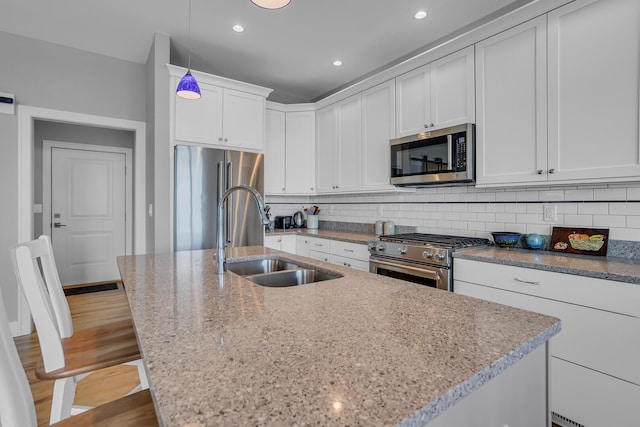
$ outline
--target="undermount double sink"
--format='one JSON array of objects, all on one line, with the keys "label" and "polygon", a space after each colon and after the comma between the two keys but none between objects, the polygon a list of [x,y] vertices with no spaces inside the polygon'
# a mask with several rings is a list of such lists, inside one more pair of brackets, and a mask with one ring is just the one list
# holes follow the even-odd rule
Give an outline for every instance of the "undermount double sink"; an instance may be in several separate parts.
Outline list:
[{"label": "undermount double sink", "polygon": [[338,278],[343,276],[341,274],[330,272],[320,271],[312,267],[299,265],[288,260],[277,258],[262,259],[227,263],[227,270],[239,275],[259,285],[269,287],[285,287],[294,286]]}]

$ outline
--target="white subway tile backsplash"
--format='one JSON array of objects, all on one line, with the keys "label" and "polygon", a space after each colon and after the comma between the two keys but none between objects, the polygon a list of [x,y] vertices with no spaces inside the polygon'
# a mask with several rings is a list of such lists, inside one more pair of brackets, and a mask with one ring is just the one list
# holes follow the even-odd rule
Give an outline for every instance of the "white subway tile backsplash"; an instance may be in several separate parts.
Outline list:
[{"label": "white subway tile backsplash", "polygon": [[640,201],[640,187],[635,186],[631,188],[627,188],[627,200],[633,200]]},{"label": "white subway tile backsplash", "polygon": [[560,214],[577,214],[578,212],[578,205],[575,203],[560,203],[562,204],[557,204],[557,213]]},{"label": "white subway tile backsplash", "polygon": [[623,216],[613,215],[593,215],[593,227],[623,227],[627,226],[626,221],[627,217]]},{"label": "white subway tile backsplash", "polygon": [[516,193],[512,191],[507,191],[505,192],[500,192],[496,193],[496,201],[508,202],[509,201],[516,201]]},{"label": "white subway tile backsplash", "polygon": [[514,213],[505,213],[503,214],[496,214],[495,220],[496,222],[505,223],[515,223],[516,221],[516,214]]},{"label": "white subway tile backsplash", "polygon": [[516,223],[519,224],[536,223],[540,223],[542,219],[542,216],[537,214],[517,214],[516,217]]},{"label": "white subway tile backsplash", "polygon": [[578,205],[578,213],[581,214],[607,215],[609,212],[609,203],[583,203]]},{"label": "white subway tile backsplash", "polygon": [[589,227],[593,226],[593,217],[590,215],[565,215],[564,218],[565,224],[568,226],[578,226]]},{"label": "white subway tile backsplash", "polygon": [[609,188],[605,189],[594,189],[594,200],[627,200],[627,192],[626,188]]},{"label": "white subway tile backsplash", "polygon": [[505,212],[505,204],[503,203],[491,203],[486,206],[486,212],[490,212],[499,213]]},{"label": "white subway tile backsplash", "polygon": [[526,204],[520,203],[516,203],[514,204],[509,204],[505,206],[505,212],[510,213],[525,213],[526,211]]},{"label": "white subway tile backsplash", "polygon": [[626,222],[625,226],[629,228],[640,228],[640,216],[626,216]]},{"label": "white subway tile backsplash", "polygon": [[609,204],[609,214],[616,215],[640,215],[640,203],[634,203],[626,202],[622,203],[614,202]]},{"label": "white subway tile backsplash", "polygon": [[593,189],[584,189],[580,190],[565,190],[565,200],[570,201],[589,201],[594,200],[594,194]]}]

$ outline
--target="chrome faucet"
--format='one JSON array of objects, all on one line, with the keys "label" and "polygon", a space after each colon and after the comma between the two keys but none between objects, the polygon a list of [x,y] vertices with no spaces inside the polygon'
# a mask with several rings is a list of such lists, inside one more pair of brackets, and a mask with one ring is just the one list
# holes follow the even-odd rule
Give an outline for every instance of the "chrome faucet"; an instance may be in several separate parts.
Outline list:
[{"label": "chrome faucet", "polygon": [[255,201],[261,218],[261,222],[265,225],[269,225],[269,220],[266,214],[264,201],[258,191],[251,187],[243,185],[238,185],[229,188],[220,198],[218,203],[217,226],[217,273],[222,276],[226,270],[226,260],[224,238],[224,205],[230,194],[239,190],[246,190],[252,195]]}]

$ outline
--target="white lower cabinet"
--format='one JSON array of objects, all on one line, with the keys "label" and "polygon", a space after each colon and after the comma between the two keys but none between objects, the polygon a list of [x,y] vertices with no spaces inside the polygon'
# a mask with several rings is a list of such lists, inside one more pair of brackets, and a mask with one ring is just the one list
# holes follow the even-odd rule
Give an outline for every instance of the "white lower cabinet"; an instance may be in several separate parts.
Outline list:
[{"label": "white lower cabinet", "polygon": [[363,271],[369,271],[369,265],[368,261],[369,255],[367,245],[312,237],[310,238],[309,255],[310,258],[356,269]]},{"label": "white lower cabinet", "polygon": [[296,254],[302,256],[309,257],[310,249],[310,238],[307,236],[301,235],[297,235],[296,238]]},{"label": "white lower cabinet", "polygon": [[264,241],[264,246],[274,249],[280,250],[286,252],[296,254],[296,235],[292,234],[282,234],[280,235],[269,235],[265,236]]},{"label": "white lower cabinet", "polygon": [[640,426],[640,415],[631,403],[640,401],[640,340],[636,339],[640,331],[640,286],[585,277],[475,261],[455,259],[454,264],[454,292],[560,318],[562,322],[562,331],[551,340],[552,368],[552,411],[562,417],[585,426],[615,425],[624,426]]}]

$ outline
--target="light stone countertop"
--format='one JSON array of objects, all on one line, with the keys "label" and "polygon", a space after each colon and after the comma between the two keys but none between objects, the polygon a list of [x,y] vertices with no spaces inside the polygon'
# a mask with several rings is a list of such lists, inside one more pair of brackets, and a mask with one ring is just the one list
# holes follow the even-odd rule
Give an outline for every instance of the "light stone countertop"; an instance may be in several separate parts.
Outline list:
[{"label": "light stone countertop", "polygon": [[121,257],[118,262],[160,421],[167,426],[257,425],[419,425],[429,421],[555,335],[560,329],[559,319],[322,262],[262,247],[234,248],[228,262],[275,256],[341,273],[343,278],[293,287],[267,289],[229,272],[218,278],[213,250]]},{"label": "light stone countertop", "polygon": [[516,266],[603,279],[636,284],[640,284],[640,260],[634,259],[611,257],[599,257],[595,256],[566,254],[553,252],[523,249],[508,249],[492,247],[483,247],[454,251],[454,258],[474,260],[498,264]]},{"label": "light stone countertop", "polygon": [[370,241],[378,241],[378,236],[372,234],[333,230],[317,229],[296,228],[294,229],[285,229],[287,230],[278,229],[265,233],[265,236],[275,235],[292,234],[323,238],[361,244],[366,244]]}]

